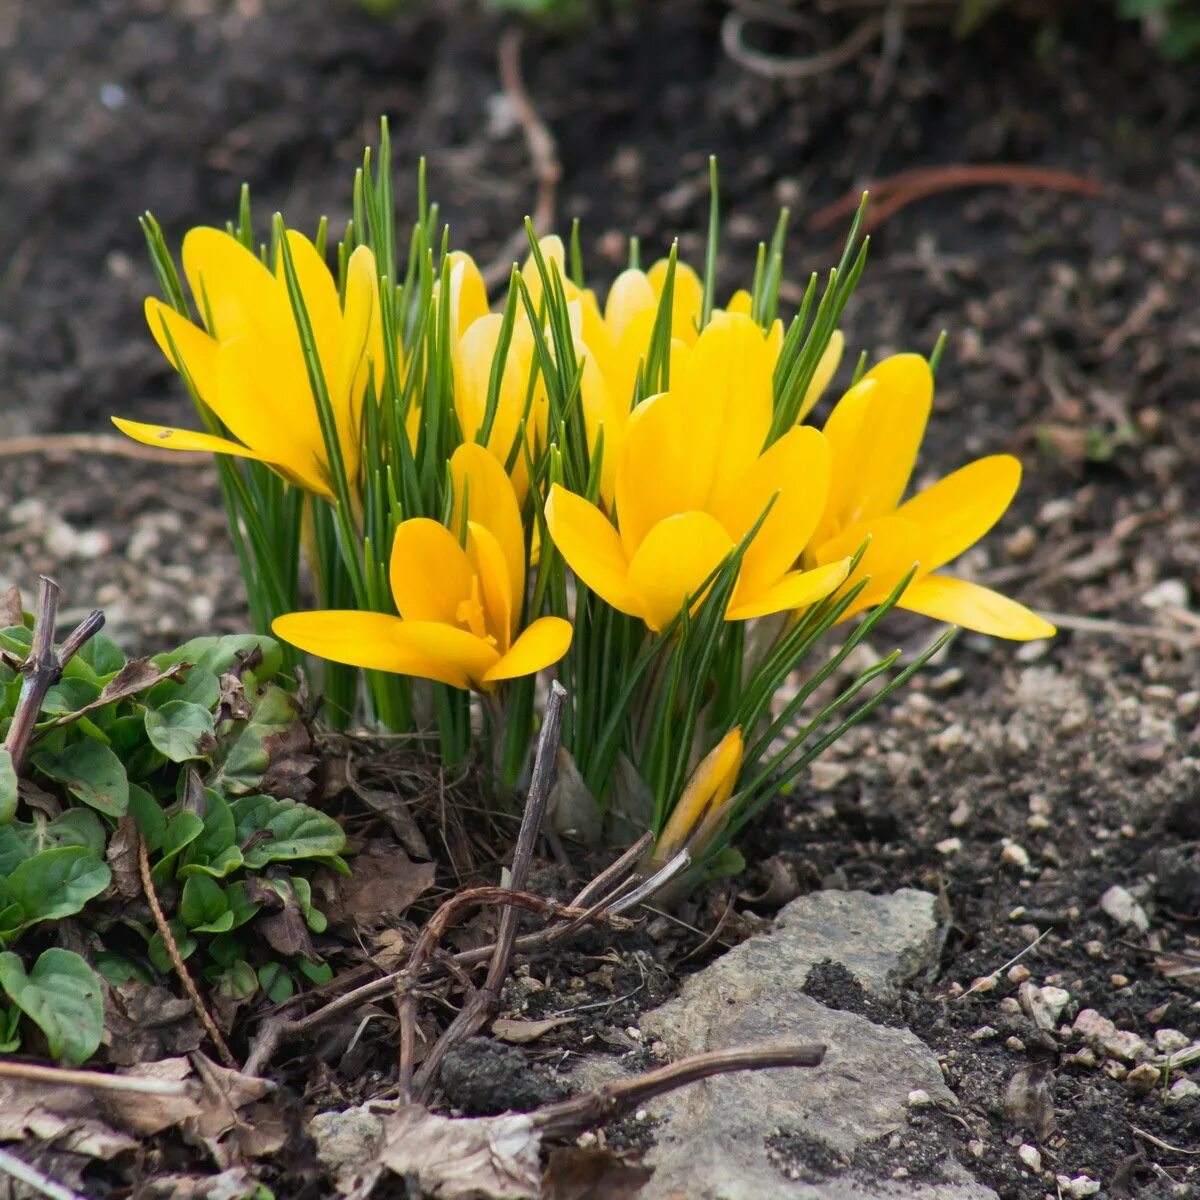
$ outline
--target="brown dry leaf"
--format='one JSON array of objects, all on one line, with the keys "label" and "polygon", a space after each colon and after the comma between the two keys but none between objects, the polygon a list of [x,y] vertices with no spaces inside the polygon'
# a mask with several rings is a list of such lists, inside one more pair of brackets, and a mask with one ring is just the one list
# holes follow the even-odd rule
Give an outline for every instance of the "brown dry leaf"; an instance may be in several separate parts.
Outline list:
[{"label": "brown dry leaf", "polygon": [[257,920],[256,929],[277,953],[289,956],[299,955],[315,962],[318,958],[312,943],[304,916],[288,881],[277,878],[274,883],[287,883],[287,897],[282,896],[276,886],[271,886],[255,878],[246,880],[246,896],[250,901],[262,904],[266,915],[260,915]]},{"label": "brown dry leaf", "polygon": [[106,1160],[137,1147],[137,1142],[98,1119],[94,1093],[81,1087],[5,1078],[0,1080],[0,1142],[17,1142],[29,1139],[41,1145],[55,1145],[57,1149]]},{"label": "brown dry leaf", "polygon": [[1005,1114],[1014,1124],[1032,1131],[1040,1142],[1044,1142],[1055,1131],[1056,1121],[1053,1104],[1054,1099],[1055,1077],[1053,1072],[1046,1064],[1032,1064],[1018,1069],[1010,1079],[1005,1091],[1003,1101]]},{"label": "brown dry leaf", "polygon": [[384,924],[394,924],[418,897],[435,884],[436,868],[432,862],[414,862],[399,848],[387,843],[372,843],[354,859],[352,876],[338,878],[337,889],[342,922],[349,921],[363,931]]},{"label": "brown dry leaf", "polygon": [[1200,956],[1167,951],[1155,956],[1153,964],[1163,977],[1175,985],[1193,990],[1200,990]]},{"label": "brown dry leaf", "polygon": [[165,680],[179,677],[184,670],[179,664],[173,665],[164,671],[159,668],[148,658],[136,658],[128,661],[104,687],[98,699],[81,711],[85,711],[138,694]]},{"label": "brown dry leaf", "polygon": [[240,669],[228,672],[219,678],[220,692],[217,710],[217,723],[227,720],[248,720],[253,712],[253,708],[246,696]]},{"label": "brown dry leaf", "polygon": [[112,874],[107,896],[116,896],[126,900],[137,899],[142,893],[138,856],[139,833],[136,823],[128,812],[119,819],[116,830],[110,838],[104,857],[111,870]]},{"label": "brown dry leaf", "polygon": [[398,793],[363,787],[347,775],[347,784],[358,798],[384,820],[408,853],[418,859],[427,860],[432,857],[427,841],[417,825],[408,805]]},{"label": "brown dry leaf", "polygon": [[281,732],[270,734],[263,738],[262,745],[268,756],[268,766],[261,779],[259,790],[264,793],[305,803],[317,786],[312,776],[319,762],[318,758],[309,752],[312,745],[309,732],[301,721],[297,720]]},{"label": "brown dry leaf", "polygon": [[23,625],[23,616],[21,595],[18,587],[14,585],[0,593],[0,628],[7,628]]},{"label": "brown dry leaf", "polygon": [[423,1195],[440,1200],[528,1200],[541,1194],[540,1137],[528,1114],[469,1119],[455,1119],[435,1115],[416,1105],[407,1105],[384,1118],[379,1160],[399,1176],[416,1175]]},{"label": "brown dry leaf", "polygon": [[515,1044],[527,1044],[539,1039],[552,1030],[561,1026],[573,1023],[577,1018],[569,1016],[536,1020],[498,1018],[492,1023],[491,1030],[494,1036],[504,1041]]},{"label": "brown dry leaf", "polygon": [[628,1163],[608,1149],[568,1146],[552,1149],[544,1182],[544,1200],[635,1200],[653,1174],[653,1169],[639,1164]]},{"label": "brown dry leaf", "polygon": [[106,990],[105,1033],[109,1061],[118,1066],[152,1063],[171,1056],[192,1052],[198,1048],[203,1036],[191,1001],[185,997],[176,997],[165,988],[130,981]]},{"label": "brown dry leaf", "polygon": [[772,855],[764,865],[768,869],[769,878],[765,888],[761,894],[753,896],[741,896],[747,903],[772,909],[780,908],[799,895],[802,889],[797,879],[794,868],[779,855]]},{"label": "brown dry leaf", "polygon": [[253,1176],[243,1167],[234,1167],[214,1175],[203,1176],[189,1175],[162,1175],[144,1180],[133,1191],[131,1200],[241,1200],[255,1194],[256,1183]]}]

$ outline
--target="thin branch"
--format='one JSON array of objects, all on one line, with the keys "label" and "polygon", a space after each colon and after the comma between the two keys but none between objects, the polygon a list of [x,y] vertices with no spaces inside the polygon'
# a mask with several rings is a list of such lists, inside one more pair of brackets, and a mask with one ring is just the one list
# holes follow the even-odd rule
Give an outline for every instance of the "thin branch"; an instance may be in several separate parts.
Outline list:
[{"label": "thin branch", "polygon": [[18,457],[34,454],[79,454],[92,455],[101,454],[143,461],[168,463],[178,466],[202,466],[211,462],[211,455],[206,453],[160,449],[143,445],[127,438],[104,434],[68,433],[40,435],[7,439],[0,446],[0,457]]},{"label": "thin branch", "polygon": [[[510,968],[519,920],[519,908],[509,903],[503,908],[494,949],[484,984],[470,995],[466,1003],[430,1049],[415,1079],[415,1094],[421,1102],[426,1102],[431,1085],[447,1053],[455,1046],[473,1035],[486,1021],[499,1002],[500,993]],[[566,691],[556,679],[551,684],[538,741],[531,779],[510,873],[510,888],[517,893],[525,891],[536,841],[542,827],[555,775]],[[403,1063],[412,1063],[412,1037],[415,1032],[415,1021],[410,1010],[402,1024],[402,1094],[407,1095],[406,1086],[409,1076],[404,1072]],[[411,990],[402,1000],[402,1011],[412,997]]]},{"label": "thin branch", "polygon": [[51,1200],[86,1200],[81,1195],[61,1184],[16,1155],[4,1149],[0,1149],[0,1171]]},{"label": "thin branch", "polygon": [[203,1000],[185,964],[161,907],[152,879],[145,839],[138,834],[138,857],[140,876],[143,890],[165,949],[172,964],[191,1000],[197,1016],[217,1050],[224,1064],[231,1069],[238,1070],[238,1064],[219,1029],[205,1007]]},{"label": "thin branch", "polygon": [[827,1047],[817,1044],[784,1044],[709,1052],[689,1057],[630,1079],[611,1083],[595,1091],[547,1106],[530,1115],[534,1125],[547,1138],[573,1137],[585,1129],[607,1122],[621,1113],[636,1107],[657,1096],[712,1076],[736,1071],[788,1067],[817,1067],[822,1062]]},{"label": "thin branch", "polygon": [[73,1086],[96,1090],[113,1091],[165,1096],[187,1095],[191,1089],[186,1081],[157,1079],[92,1071],[67,1069],[0,1059],[0,1078],[11,1078],[54,1086]]},{"label": "thin branch", "polygon": [[571,902],[573,907],[586,907],[611,891],[620,887],[634,870],[644,853],[653,844],[654,836],[651,831],[647,831],[616,860],[607,868],[598,875],[577,894]]}]

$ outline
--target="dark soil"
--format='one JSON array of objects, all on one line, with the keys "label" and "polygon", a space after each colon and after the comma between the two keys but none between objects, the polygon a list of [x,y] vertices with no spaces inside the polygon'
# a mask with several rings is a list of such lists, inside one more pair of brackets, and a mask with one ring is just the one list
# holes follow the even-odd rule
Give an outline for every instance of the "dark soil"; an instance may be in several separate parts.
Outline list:
[{"label": "dark soil", "polygon": [[[948,1153],[1009,1200],[1056,1196],[1055,1176],[1092,1175],[1110,1196],[1176,1197],[1195,1187],[1200,1105],[1167,1106],[1164,1079],[1141,1094],[1109,1062],[1090,1065],[1069,1025],[1087,1007],[1148,1041],[1163,1028],[1200,1038],[1200,781],[1197,777],[1200,645],[1200,335],[1197,318],[1200,69],[1162,66],[1131,32],[1088,12],[1056,46],[1035,50],[1036,29],[997,19],[965,45],[936,29],[910,28],[890,74],[874,52],[817,79],[781,84],[755,78],[724,57],[717,35],[722,6],[664,1],[575,41],[534,34],[524,52],[528,91],[558,140],[563,172],[558,214],[583,218],[585,258],[597,279],[616,271],[630,232],[655,256],[675,233],[695,262],[706,217],[706,154],[720,154],[726,219],[721,258],[727,280],[744,279],[781,202],[793,207],[789,282],[834,261],[836,237],[807,226],[817,209],[870,179],[918,166],[1005,161],[1081,172],[1105,185],[1102,199],[1007,189],[947,192],[915,204],[884,223],[844,328],[853,351],[930,347],[941,328],[951,332],[921,476],[931,478],[980,453],[1012,449],[1026,460],[1026,485],[1002,527],[962,568],[1036,606],[1101,622],[1025,648],[963,636],[918,688],[843,741],[749,841],[747,858],[780,861],[741,882],[748,897],[787,877],[799,888],[920,886],[944,893],[954,918],[938,975],[906,997],[903,1019],[941,1056],[962,1120],[924,1114],[876,1163],[832,1164],[784,1130],[774,1150],[784,1171],[933,1176]],[[498,27],[461,16],[407,14],[387,23],[325,0],[62,0],[7,0],[0,20],[0,417],[6,435],[106,430],[108,414],[186,421],[188,404],[143,330],[140,300],[151,288],[135,216],[149,206],[176,242],[190,223],[222,221],[248,178],[264,215],[281,206],[295,223],[345,222],[349,175],[382,110],[390,113],[398,162],[424,152],[456,241],[487,261],[534,202],[523,137],[501,99],[494,61]],[[245,623],[235,563],[221,528],[213,471],[62,451],[0,458],[0,587],[53,571],[75,610],[102,605],[130,650]],[[504,999],[524,1020],[591,1004],[590,1016],[525,1048],[544,1076],[584,1047],[632,1051],[637,1013],[663,996],[726,904],[715,896],[688,915],[699,935],[660,918],[629,943],[613,938],[525,966]],[[325,1093],[341,1104],[370,1093],[391,1069],[390,1031],[377,1021],[359,1051],[362,1074]],[[1022,981],[1070,992],[1058,1025],[1035,1038],[1015,1013]],[[1128,888],[1149,917],[1147,930],[1120,926],[1098,906],[1112,885]],[[332,1044],[288,1068],[320,1093],[341,1055]],[[823,1003],[854,1004],[844,981],[819,971],[809,986]],[[897,620],[887,636],[912,649],[929,631]],[[311,1156],[297,1152],[293,1182],[312,1188]],[[1041,1173],[1017,1157],[1020,1143],[1038,1143]],[[829,18],[828,44],[853,27],[848,15]],[[752,905],[723,932],[753,927]]]}]

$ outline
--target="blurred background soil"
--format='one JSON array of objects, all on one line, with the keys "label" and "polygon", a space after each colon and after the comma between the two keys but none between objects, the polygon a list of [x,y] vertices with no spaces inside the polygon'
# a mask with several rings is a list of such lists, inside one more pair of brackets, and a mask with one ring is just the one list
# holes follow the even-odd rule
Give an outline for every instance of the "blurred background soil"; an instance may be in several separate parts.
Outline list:
[{"label": "blurred background soil", "polygon": [[[557,227],[580,216],[588,277],[602,285],[624,264],[629,233],[653,260],[678,236],[683,256],[700,265],[710,152],[719,155],[722,183],[721,290],[746,281],[781,204],[792,210],[786,294],[835,261],[845,222],[814,229],[816,213],[870,181],[916,168],[1002,163],[1072,172],[1100,184],[1100,196],[1000,186],[943,191],[913,203],[879,225],[864,280],[846,316],[847,373],[859,351],[926,350],[948,329],[934,420],[917,475],[925,483],[981,453],[1014,451],[1027,466],[1015,509],[962,569],[1066,620],[1056,641],[1022,648],[964,636],[919,690],[845,743],[779,810],[751,847],[769,866],[744,887],[759,892],[772,871],[790,887],[942,888],[955,918],[942,972],[909,1019],[946,1058],[948,1079],[994,1136],[983,1155],[954,1148],[1005,1196],[1040,1197],[1055,1186],[1020,1165],[1005,1139],[1025,1137],[999,1102],[1008,1077],[1032,1060],[1058,1073],[1059,1126],[1049,1173],[1094,1170],[1115,1195],[1175,1195],[1190,1160],[1138,1137],[1139,1128],[1172,1147],[1198,1144],[1200,1107],[1168,1107],[1162,1088],[1143,1097],[1109,1074],[1066,1063],[1061,1047],[970,1037],[1018,987],[1009,979],[959,1005],[945,998],[1047,934],[1024,960],[1037,983],[1058,976],[1077,1002],[1148,1038],[1163,1025],[1200,1037],[1200,802],[1196,794],[1200,559],[1200,337],[1196,282],[1200,260],[1200,67],[1164,65],[1129,24],[1117,25],[1099,5],[1075,5],[1060,35],[1003,14],[962,42],[944,25],[918,24],[809,79],[767,80],[732,59],[721,43],[726,4],[657,0],[605,18],[583,35],[527,29],[520,54],[527,95],[558,144]],[[52,572],[64,586],[64,620],[98,604],[129,649],[158,649],[194,634],[244,627],[246,614],[210,466],[171,465],[19,439],[69,432],[107,433],[110,414],[186,424],[190,404],[146,332],[140,303],[153,289],[136,217],[149,207],[175,246],[191,224],[224,222],[248,180],[262,223],[276,208],[304,229],[326,213],[336,234],[349,214],[351,175],[383,112],[390,115],[402,212],[411,210],[419,154],[455,243],[492,262],[535,203],[538,188],[512,93],[501,85],[496,50],[506,26],[456,5],[422,4],[383,21],[345,0],[4,0],[0,31],[0,588]],[[815,41],[782,29],[748,28],[746,45],[782,57],[826,51],[856,31],[864,10],[848,3],[816,23]],[[1121,928],[1097,903],[1111,885],[1125,886],[1149,914],[1149,931]],[[896,621],[888,636],[911,649],[929,630]]]}]

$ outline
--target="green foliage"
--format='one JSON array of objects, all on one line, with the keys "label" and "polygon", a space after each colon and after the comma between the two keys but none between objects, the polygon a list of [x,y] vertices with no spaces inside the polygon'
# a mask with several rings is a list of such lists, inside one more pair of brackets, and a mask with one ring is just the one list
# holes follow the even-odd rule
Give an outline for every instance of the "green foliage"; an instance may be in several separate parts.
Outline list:
[{"label": "green foliage", "polygon": [[[290,994],[322,966],[307,945],[282,954],[260,933],[255,921],[263,910],[295,905],[312,932],[325,929],[325,916],[313,905],[308,873],[321,864],[345,873],[345,835],[336,821],[281,790],[267,774],[307,738],[296,699],[281,684],[282,651],[270,637],[202,637],[157,658],[127,660],[111,640],[98,635],[66,666],[62,680],[48,691],[20,780],[7,749],[0,758],[0,1052],[28,1048],[28,1021],[39,1030],[49,1055],[65,1063],[82,1063],[96,1050],[101,1037],[103,984],[174,976],[174,967],[142,893],[138,845],[143,841],[154,887],[180,953],[228,1005]],[[29,648],[28,625],[0,630],[0,741],[10,723],[21,691],[16,666]],[[56,922],[75,917],[89,930],[90,965],[78,952],[54,946]],[[293,792],[309,787],[301,769],[276,773]]]}]

